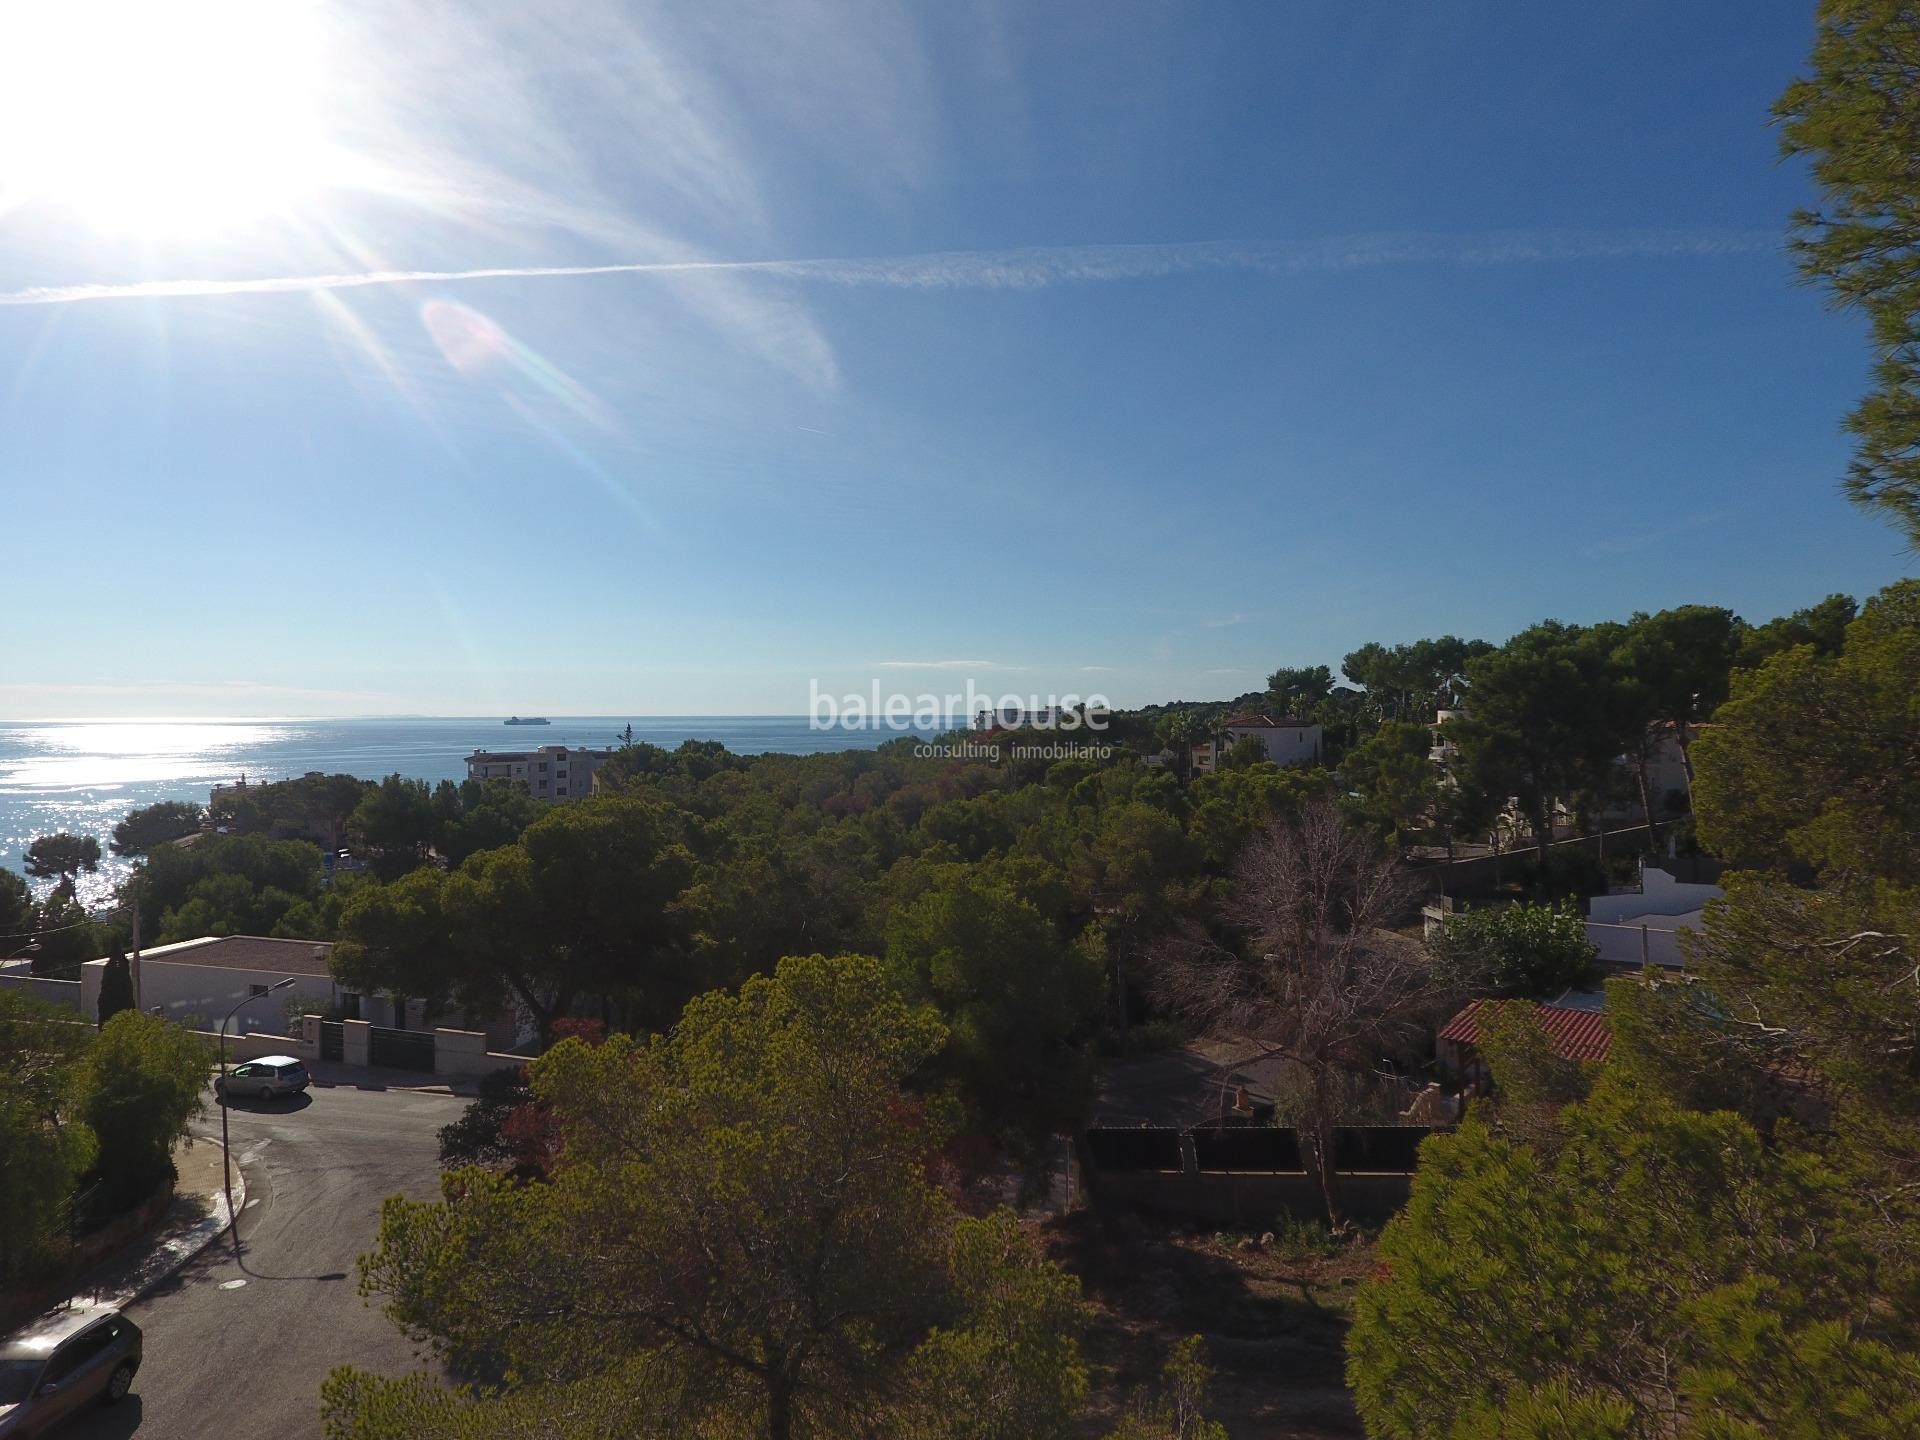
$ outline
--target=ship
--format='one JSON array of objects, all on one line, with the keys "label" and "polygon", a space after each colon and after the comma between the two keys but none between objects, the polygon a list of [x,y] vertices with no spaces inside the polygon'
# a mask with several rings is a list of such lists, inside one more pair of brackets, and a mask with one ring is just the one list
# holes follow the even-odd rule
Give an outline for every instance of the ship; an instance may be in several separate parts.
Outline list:
[{"label": "ship", "polygon": [[516,715],[506,719],[503,723],[509,726],[548,725],[552,722],[546,717],[521,717]]}]

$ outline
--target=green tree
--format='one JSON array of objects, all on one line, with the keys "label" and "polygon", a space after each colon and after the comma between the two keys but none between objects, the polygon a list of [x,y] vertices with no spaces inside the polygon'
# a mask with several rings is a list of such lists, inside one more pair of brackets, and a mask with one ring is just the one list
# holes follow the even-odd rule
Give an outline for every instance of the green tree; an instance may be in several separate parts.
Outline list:
[{"label": "green tree", "polygon": [[949,1026],[948,1058],[967,1095],[997,1124],[1018,1123],[1041,1131],[1072,1124],[1083,1115],[1089,1080],[1085,1043],[1099,1017],[1104,986],[1103,957],[1084,943],[1063,943],[1052,925],[1031,904],[967,866],[945,866],[929,890],[894,913],[887,926],[887,962],[905,990],[938,1005]]},{"label": "green tree", "polygon": [[31,939],[35,908],[31,889],[20,875],[9,869],[0,866],[0,957],[10,958]]},{"label": "green tree", "polygon": [[1430,758],[1433,737],[1427,725],[1389,720],[1372,736],[1349,751],[1342,761],[1341,771],[1350,786],[1361,794],[1364,813],[1389,833],[1403,840],[1416,828],[1428,821],[1439,799],[1443,775]]},{"label": "green tree", "polygon": [[1920,151],[1920,99],[1910,79],[1920,64],[1920,25],[1904,0],[1822,0],[1808,74],[1792,83],[1776,106],[1786,153],[1810,158],[1822,208],[1797,212],[1792,245],[1804,276],[1829,288],[1836,304],[1865,313],[1877,356],[1874,387],[1846,422],[1859,445],[1844,484],[1851,499],[1879,511],[1920,546],[1920,181],[1908,158]]},{"label": "green tree", "polygon": [[1609,766],[1622,747],[1618,709],[1611,703],[1609,651],[1579,629],[1549,620],[1520,633],[1501,648],[1467,662],[1467,715],[1445,726],[1445,733],[1460,746],[1464,764],[1492,790],[1516,795],[1533,831],[1538,862],[1545,865],[1551,840],[1553,806],[1588,784],[1596,770]]},{"label": "green tree", "polygon": [[114,855],[125,857],[143,855],[158,845],[199,832],[206,816],[205,808],[191,802],[161,801],[131,811],[114,827],[108,848]]},{"label": "green tree", "polygon": [[1447,917],[1432,944],[1441,965],[1467,989],[1494,995],[1548,999],[1591,976],[1597,949],[1587,938],[1584,921],[1573,906],[1521,903],[1470,908]]},{"label": "green tree", "polygon": [[[965,1434],[1059,1436],[1086,1381],[1069,1337],[1078,1324],[1069,1281],[1035,1257],[1006,1219],[963,1223],[928,1178],[928,1160],[947,1130],[939,1112],[902,1091],[943,1045],[943,1028],[931,1010],[905,1003],[872,959],[785,960],[776,975],[697,999],[671,1034],[644,1046],[618,1034],[596,1049],[569,1039],[531,1066],[533,1087],[559,1131],[561,1160],[546,1183],[519,1186],[474,1170],[447,1177],[440,1203],[386,1202],[378,1250],[361,1263],[364,1287],[386,1297],[388,1313],[455,1363],[505,1378],[504,1407],[537,1390],[552,1434],[611,1433],[554,1423],[585,1390],[630,1394],[633,1375],[646,1374],[645,1393],[670,1398],[674,1433],[770,1437],[912,1434],[895,1420],[926,1415],[935,1396],[974,1415]],[[347,1371],[328,1384],[329,1433],[337,1437],[487,1432],[437,1431],[464,1403],[413,1382],[377,1382]],[[630,1414],[613,1433],[666,1434]]]},{"label": "green tree", "polygon": [[100,955],[100,927],[91,921],[86,911],[64,887],[58,887],[36,908],[32,924],[34,933],[30,955],[33,974],[72,980],[79,979],[78,967]]},{"label": "green tree", "polygon": [[1267,678],[1267,695],[1277,713],[1284,716],[1305,716],[1330,695],[1333,683],[1332,671],[1325,664],[1307,667],[1281,667]]},{"label": "green tree", "polygon": [[93,1134],[76,1113],[81,1065],[92,1034],[88,1027],[74,1023],[71,1012],[46,1005],[11,990],[0,990],[0,1285],[28,1280],[53,1254],[62,1206],[69,1200],[97,1151]]},{"label": "green tree", "polygon": [[[262,835],[204,835],[191,846],[159,845],[148,854],[130,896],[140,908],[145,933],[157,942],[196,938],[208,934],[272,934],[303,905],[312,916],[323,895],[324,872],[319,848],[305,841],[271,840]],[[291,938],[329,939],[329,934],[310,930]]]},{"label": "green tree", "polygon": [[346,820],[346,835],[354,850],[366,856],[376,876],[391,880],[425,863],[430,854],[436,826],[433,797],[425,781],[404,778],[396,772],[367,790]]},{"label": "green tree", "polygon": [[[1899,1435],[1920,1418],[1920,1366],[1873,1337],[1859,1300],[1872,1274],[1871,1255],[1856,1239],[1854,1200],[1834,1172],[1806,1153],[1776,1149],[1731,1113],[1699,1114],[1627,1085],[1604,1080],[1590,1099],[1563,1109],[1551,1153],[1504,1136],[1479,1117],[1424,1144],[1412,1200],[1381,1236],[1379,1273],[1357,1295],[1347,1371],[1370,1435],[1389,1440],[1452,1436],[1568,1434],[1701,1439],[1771,1435]],[[1531,1429],[1519,1422],[1556,1413],[1569,1428]]]},{"label": "green tree", "polygon": [[527,787],[507,779],[496,778],[484,781],[470,779],[457,786],[445,780],[435,789],[432,799],[432,846],[439,856],[450,865],[458,865],[472,854],[513,844],[548,809],[548,803],[535,797]]},{"label": "green tree", "polygon": [[135,1010],[123,1010],[102,1025],[84,1063],[82,1115],[99,1141],[97,1172],[110,1202],[129,1207],[175,1175],[171,1154],[174,1144],[186,1135],[188,1122],[201,1113],[212,1058],[206,1043],[187,1030]]},{"label": "green tree", "polygon": [[61,887],[71,893],[79,874],[96,872],[102,851],[96,837],[60,832],[37,837],[28,844],[22,862],[28,875],[42,879],[57,879]]},{"label": "green tree", "polygon": [[1203,1339],[1196,1335],[1177,1342],[1163,1368],[1159,1392],[1137,1397],[1128,1415],[1110,1435],[1109,1440],[1230,1440],[1225,1426],[1206,1417],[1205,1410],[1211,1377]]},{"label": "green tree", "polygon": [[108,961],[102,976],[98,999],[97,1023],[103,1026],[120,1011],[133,1009],[136,1003],[130,963],[125,954],[116,951]]},{"label": "green tree", "polygon": [[1646,781],[1647,738],[1651,726],[1663,726],[1676,737],[1690,793],[1693,779],[1691,745],[1698,728],[1728,696],[1732,670],[1741,641],[1740,622],[1731,611],[1718,607],[1694,605],[1633,617],[1612,656],[1626,683],[1638,704],[1622,726],[1632,756],[1639,760],[1641,799],[1650,822],[1655,811]]},{"label": "green tree", "polygon": [[1833,594],[1817,604],[1756,626],[1745,627],[1740,631],[1736,662],[1738,668],[1755,669],[1773,655],[1800,645],[1812,645],[1818,657],[1837,655],[1843,646],[1846,627],[1857,617],[1858,607],[1852,596]]},{"label": "green tree", "polygon": [[1716,854],[1773,866],[1797,858],[1834,875],[1844,871],[1909,884],[1920,883],[1920,846],[1916,846],[1914,818],[1920,811],[1920,718],[1912,699],[1920,690],[1920,581],[1902,581],[1879,593],[1847,629],[1842,653],[1822,660],[1811,646],[1795,647],[1736,677],[1733,696],[1694,748],[1702,770],[1696,801],[1696,822],[1701,842]]}]

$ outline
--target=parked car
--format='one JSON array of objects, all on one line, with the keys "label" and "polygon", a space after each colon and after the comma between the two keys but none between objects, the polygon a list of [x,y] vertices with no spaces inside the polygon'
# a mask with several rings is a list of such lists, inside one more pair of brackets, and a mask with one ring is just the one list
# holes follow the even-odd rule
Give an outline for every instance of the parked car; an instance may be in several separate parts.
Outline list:
[{"label": "parked car", "polygon": [[279,1055],[262,1057],[236,1066],[215,1080],[216,1092],[223,1097],[250,1097],[270,1099],[303,1091],[310,1085],[310,1077],[303,1062],[295,1057]]},{"label": "parked car", "polygon": [[0,1438],[16,1440],[39,1436],[94,1402],[115,1403],[127,1396],[142,1359],[142,1331],[116,1309],[88,1305],[67,1310],[0,1344]]}]

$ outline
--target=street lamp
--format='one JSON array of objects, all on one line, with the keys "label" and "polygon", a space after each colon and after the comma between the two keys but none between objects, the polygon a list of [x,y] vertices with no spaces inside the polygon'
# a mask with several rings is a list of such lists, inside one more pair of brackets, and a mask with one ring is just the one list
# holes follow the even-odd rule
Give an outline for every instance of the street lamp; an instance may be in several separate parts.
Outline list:
[{"label": "street lamp", "polygon": [[233,1207],[231,1154],[229,1145],[228,1098],[224,1082],[227,1075],[226,1042],[227,1025],[235,1013],[250,1001],[295,984],[295,977],[286,977],[258,992],[248,994],[235,1004],[222,1019],[219,1032],[219,1055],[221,1083],[217,1086],[221,1108],[224,1185],[229,1221],[232,1227],[236,1252],[239,1247],[237,1217]]}]

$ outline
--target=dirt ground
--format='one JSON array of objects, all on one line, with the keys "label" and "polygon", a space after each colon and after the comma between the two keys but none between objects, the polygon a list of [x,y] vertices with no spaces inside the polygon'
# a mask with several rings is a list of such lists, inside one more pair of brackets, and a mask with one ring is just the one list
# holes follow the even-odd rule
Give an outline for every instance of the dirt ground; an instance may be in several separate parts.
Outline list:
[{"label": "dirt ground", "polygon": [[1343,1378],[1344,1340],[1354,1290],[1373,1266],[1372,1244],[1363,1238],[1319,1253],[1314,1245],[1259,1244],[1254,1237],[1184,1229],[1132,1216],[1104,1216],[1083,1209],[1039,1225],[1050,1256],[1079,1276],[1095,1315],[1084,1342],[1092,1379],[1096,1435],[1117,1419],[1137,1391],[1152,1384],[1173,1342],[1195,1333],[1204,1336],[1215,1375],[1208,1411],[1238,1440],[1361,1440],[1363,1433]]}]

